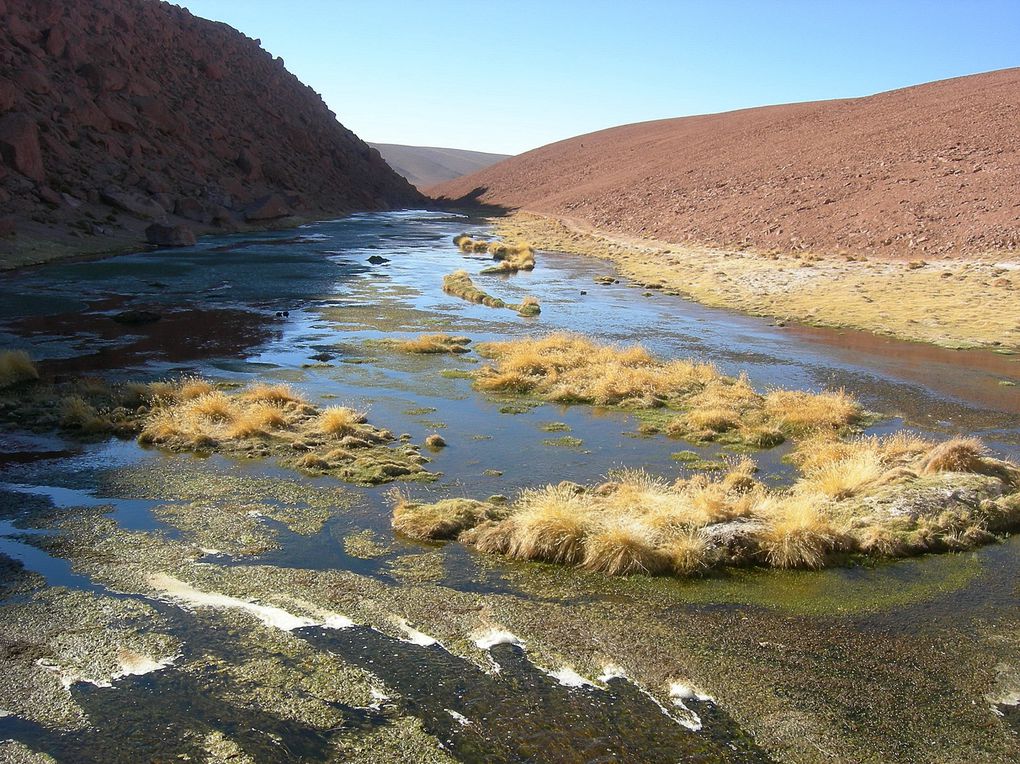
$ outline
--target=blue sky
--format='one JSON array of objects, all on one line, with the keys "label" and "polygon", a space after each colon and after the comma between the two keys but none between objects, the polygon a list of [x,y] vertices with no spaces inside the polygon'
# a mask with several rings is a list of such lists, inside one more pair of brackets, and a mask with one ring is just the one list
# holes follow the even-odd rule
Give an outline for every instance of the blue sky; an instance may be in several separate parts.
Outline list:
[{"label": "blue sky", "polygon": [[586,1],[348,0],[183,0],[194,14],[226,22],[262,42],[264,48],[285,59],[288,69],[320,93],[346,126],[366,140],[514,153],[587,132],[625,123],[787,102],[859,96],[933,80],[1020,65],[1020,0],[814,0],[655,2],[651,0]]}]

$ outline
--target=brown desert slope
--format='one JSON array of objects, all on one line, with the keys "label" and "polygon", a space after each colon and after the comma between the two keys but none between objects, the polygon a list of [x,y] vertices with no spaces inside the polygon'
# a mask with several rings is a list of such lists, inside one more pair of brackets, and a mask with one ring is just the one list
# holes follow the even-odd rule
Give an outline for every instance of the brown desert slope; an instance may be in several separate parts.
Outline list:
[{"label": "brown desert slope", "polygon": [[[378,153],[339,123],[317,94],[287,71],[283,62],[228,25],[197,18],[184,9],[156,0],[0,0],[0,261],[9,265],[136,243],[154,221],[188,226],[199,232],[265,224],[290,215],[309,216],[421,203],[419,193],[387,166]],[[165,230],[162,237],[189,239],[188,232]]]},{"label": "brown desert slope", "polygon": [[925,257],[1017,251],[1020,238],[1020,69],[1009,69],[916,86],[863,98],[785,105],[627,125],[558,142],[521,155],[490,168],[431,188],[432,195],[456,198],[477,194],[479,201],[556,216],[609,233],[715,247]]},{"label": "brown desert slope", "polygon": [[411,146],[370,142],[369,145],[377,149],[390,166],[398,173],[419,189],[426,189],[431,186],[472,173],[509,158],[509,155],[445,148]]}]

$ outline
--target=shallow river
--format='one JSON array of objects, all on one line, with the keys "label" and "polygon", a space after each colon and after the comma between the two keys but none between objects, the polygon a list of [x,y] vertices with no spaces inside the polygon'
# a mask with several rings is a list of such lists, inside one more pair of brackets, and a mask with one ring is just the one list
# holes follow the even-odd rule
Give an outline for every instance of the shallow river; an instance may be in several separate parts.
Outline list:
[{"label": "shallow river", "polygon": [[[117,439],[86,443],[0,430],[0,662],[13,678],[0,694],[0,735],[62,761],[210,760],[299,761],[629,762],[702,761],[1010,761],[1020,756],[1009,692],[1020,692],[1017,588],[1020,581],[1020,539],[967,553],[815,572],[735,572],[698,581],[659,579],[607,580],[589,573],[487,559],[456,545],[422,545],[392,535],[387,488],[360,488],[292,472],[269,461],[169,454]],[[3,277],[0,287],[0,346],[29,349],[46,376],[88,374],[141,381],[192,373],[227,381],[286,381],[315,403],[346,403],[368,409],[371,422],[419,441],[436,431],[450,444],[426,465],[440,479],[402,487],[414,497],[512,495],[525,486],[568,480],[588,484],[625,465],[676,478],[685,470],[670,454],[693,447],[707,459],[727,458],[727,451],[640,435],[632,416],[583,406],[518,406],[474,392],[464,374],[477,366],[476,355],[406,357],[369,341],[442,330],[484,340],[568,330],[613,342],[640,342],[657,354],[711,360],[727,373],[746,372],[755,387],[847,388],[882,417],[873,433],[908,427],[938,436],[978,434],[1002,457],[1020,456],[1020,355],[943,350],[855,333],[774,324],[621,283],[600,287],[592,279],[613,269],[596,260],[542,251],[536,271],[477,282],[509,303],[531,294],[542,302],[538,318],[464,302],[441,292],[442,275],[463,266],[475,274],[486,262],[460,254],[450,241],[457,232],[485,233],[485,225],[450,212],[398,212],[359,215],[287,231],[206,239],[193,248],[52,265]],[[151,576],[163,573],[228,598],[216,603],[154,593]],[[784,482],[791,474],[781,447],[755,454],[766,480]],[[158,311],[159,322],[125,328],[110,316],[128,308]]]}]

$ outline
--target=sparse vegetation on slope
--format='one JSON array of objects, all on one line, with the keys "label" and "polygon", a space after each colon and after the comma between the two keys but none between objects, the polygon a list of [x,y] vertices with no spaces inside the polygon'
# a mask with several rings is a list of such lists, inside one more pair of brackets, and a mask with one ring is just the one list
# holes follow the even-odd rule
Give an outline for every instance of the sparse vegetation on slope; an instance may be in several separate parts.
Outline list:
[{"label": "sparse vegetation on slope", "polygon": [[[524,491],[510,507],[451,499],[434,505],[397,502],[401,524],[411,505],[417,517],[445,517],[455,509],[455,520],[443,523],[434,534],[426,523],[416,527],[417,538],[455,538],[482,551],[522,559],[578,566],[616,576],[636,573],[690,575],[721,566],[749,564],[782,568],[820,568],[849,555],[898,556],[971,547],[988,542],[1020,525],[1020,467],[989,457],[975,440],[956,440],[936,445],[900,435],[842,442],[845,455],[837,462],[812,464],[790,488],[768,489],[754,479],[755,466],[748,458],[731,464],[725,474],[715,478],[699,475],[670,483],[638,469],[612,474],[607,482],[590,488],[568,482]],[[800,451],[803,458],[825,447],[821,441]]]}]

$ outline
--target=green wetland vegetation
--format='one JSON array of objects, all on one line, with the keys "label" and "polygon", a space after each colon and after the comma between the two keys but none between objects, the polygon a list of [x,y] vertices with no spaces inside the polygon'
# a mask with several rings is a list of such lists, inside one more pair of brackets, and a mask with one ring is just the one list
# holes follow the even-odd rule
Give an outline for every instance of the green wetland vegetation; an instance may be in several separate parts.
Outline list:
[{"label": "green wetland vegetation", "polygon": [[[1020,437],[1017,356],[963,354],[841,333],[779,326],[614,282],[590,289],[605,263],[495,240],[486,222],[438,211],[362,214],[286,232],[213,238],[190,248],[52,265],[4,277],[0,294],[0,401],[0,761],[647,762],[1008,762],[1020,758],[1019,500]],[[111,319],[127,309],[157,312],[158,322],[127,326]]]}]

